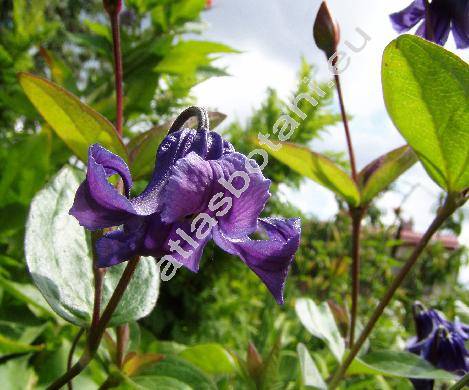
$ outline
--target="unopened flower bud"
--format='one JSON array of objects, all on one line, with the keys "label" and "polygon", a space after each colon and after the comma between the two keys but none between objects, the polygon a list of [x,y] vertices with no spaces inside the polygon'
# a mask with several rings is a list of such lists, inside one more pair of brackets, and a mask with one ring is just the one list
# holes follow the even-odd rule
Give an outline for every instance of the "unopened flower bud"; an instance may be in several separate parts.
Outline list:
[{"label": "unopened flower bud", "polygon": [[340,37],[339,26],[333,19],[326,2],[323,0],[317,14],[313,29],[313,34],[316,45],[323,51],[324,51],[327,57],[329,58],[336,52]]},{"label": "unopened flower bud", "polygon": [[111,15],[119,14],[122,9],[122,0],[103,0],[103,5],[107,13]]}]

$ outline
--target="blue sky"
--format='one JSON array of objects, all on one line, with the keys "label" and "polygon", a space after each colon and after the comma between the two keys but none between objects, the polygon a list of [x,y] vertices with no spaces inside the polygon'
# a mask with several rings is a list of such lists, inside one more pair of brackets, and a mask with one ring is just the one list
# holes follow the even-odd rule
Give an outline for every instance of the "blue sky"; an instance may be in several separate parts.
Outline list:
[{"label": "blue sky", "polygon": [[[274,87],[285,98],[294,88],[301,55],[317,66],[319,79],[330,80],[324,54],[315,47],[312,38],[312,24],[321,0],[213,0],[214,7],[202,17],[207,24],[203,37],[229,44],[243,53],[220,59],[218,64],[226,66],[232,76],[210,80],[197,87],[195,93],[199,104],[219,110],[229,115],[227,121],[238,119],[243,120],[262,102],[267,87]],[[351,64],[342,75],[342,80],[347,111],[354,117],[351,123],[352,138],[355,146],[358,166],[362,167],[373,159],[395,147],[401,146],[404,141],[387,116],[382,97],[380,78],[381,55],[385,47],[396,35],[390,24],[388,15],[407,6],[410,0],[377,1],[363,0],[330,0],[328,4],[340,25],[342,41],[360,44],[362,39],[355,30],[358,26],[372,38],[364,50],[356,54],[351,52]],[[392,209],[400,204],[404,196],[416,183],[416,187],[403,206],[404,216],[413,219],[417,231],[423,231],[431,221],[440,190],[426,175],[421,166],[415,166],[400,178],[395,192],[389,192],[379,200],[379,205],[388,210],[386,220],[390,222],[393,218]],[[284,191],[285,195],[305,210],[321,218],[329,218],[336,210],[336,204],[332,195],[326,190],[310,181],[306,181],[299,192]],[[344,134],[341,125],[329,129],[323,140],[314,142],[311,146],[313,150],[345,150]],[[466,222],[461,240],[469,245],[469,223]],[[469,50],[455,52],[462,57],[469,60]],[[451,35],[447,48],[456,51]],[[469,284],[469,272],[465,272],[464,281]]]}]

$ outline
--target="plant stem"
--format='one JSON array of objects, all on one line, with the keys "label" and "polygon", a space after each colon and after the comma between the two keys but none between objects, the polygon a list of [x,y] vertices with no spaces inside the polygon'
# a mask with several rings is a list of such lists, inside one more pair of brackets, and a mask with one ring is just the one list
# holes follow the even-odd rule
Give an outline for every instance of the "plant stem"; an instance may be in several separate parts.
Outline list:
[{"label": "plant stem", "polygon": [[355,331],[357,318],[358,304],[358,300],[360,288],[360,239],[361,225],[363,217],[363,210],[360,208],[351,209],[352,227],[352,297],[351,318],[349,338],[349,348],[352,348],[355,340]]},{"label": "plant stem", "polygon": [[469,385],[469,373],[466,373],[457,383],[450,388],[450,390],[458,390],[462,389],[467,385]]},{"label": "plant stem", "polygon": [[351,168],[352,178],[357,184],[357,176],[354,151],[349,128],[348,120],[345,108],[339,75],[334,75],[336,85],[338,94],[341,113],[342,121],[344,125],[345,132],[350,162]]},{"label": "plant stem", "polygon": [[116,129],[118,134],[122,139],[123,131],[123,71],[121,49],[120,32],[119,13],[115,12],[110,15],[113,43],[114,71],[115,78],[116,100]]},{"label": "plant stem", "polygon": [[[83,334],[85,330],[84,328],[80,328],[73,341],[70,349],[67,361],[67,372],[71,369],[73,358],[74,353],[79,340]],[[72,381],[68,381],[68,388],[69,390],[73,390],[73,388]]]},{"label": "plant stem", "polygon": [[373,329],[384,310],[393,297],[396,291],[405,279],[434,234],[442,225],[446,220],[463,202],[456,202],[452,196],[448,196],[444,204],[437,213],[437,215],[411,254],[409,258],[397,275],[376,308],[367,324],[345,360],[335,374],[330,384],[329,388],[334,389],[338,384]]},{"label": "plant stem", "polygon": [[91,328],[95,328],[98,322],[100,317],[102,296],[102,292],[105,274],[106,270],[98,268],[98,262],[97,255],[95,250],[96,246],[96,241],[102,236],[102,232],[92,232],[92,249],[93,261],[92,268],[93,266],[94,284],[94,300],[92,317]]},{"label": "plant stem", "polygon": [[129,261],[104,311],[98,323],[95,328],[91,328],[88,339],[88,345],[79,361],[72,366],[63,376],[59,378],[46,389],[50,390],[57,390],[59,389],[83,371],[89,363],[94,357],[98,349],[101,340],[107,326],[130,281],[139,261],[139,257],[135,257]]},{"label": "plant stem", "polygon": [[129,339],[129,328],[128,324],[124,324],[117,327],[116,330],[117,340],[117,344],[116,363],[119,368],[122,368],[123,366],[125,354],[125,350],[126,350]]}]

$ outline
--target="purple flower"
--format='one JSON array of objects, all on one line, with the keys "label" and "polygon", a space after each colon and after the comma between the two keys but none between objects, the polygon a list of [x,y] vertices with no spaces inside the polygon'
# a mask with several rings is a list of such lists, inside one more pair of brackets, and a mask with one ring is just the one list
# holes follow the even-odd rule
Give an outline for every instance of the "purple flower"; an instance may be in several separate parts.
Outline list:
[{"label": "purple flower", "polygon": [[[300,230],[300,219],[258,218],[270,196],[269,189],[270,181],[264,178],[257,163],[234,151],[234,147],[217,133],[209,131],[207,113],[199,108],[191,107],[178,117],[158,149],[156,167],[147,188],[135,198],[130,198],[132,183],[130,171],[122,159],[96,144],[90,147],[86,180],[79,187],[70,213],[77,218],[81,225],[91,230],[123,226],[104,235],[96,244],[99,267],[108,267],[140,255],[160,257],[197,272],[204,247],[212,239],[222,249],[241,258],[261,279],[279,303],[283,303],[283,290],[289,268],[299,244]],[[124,185],[124,196],[108,182],[109,177],[116,174],[121,177]],[[181,127],[193,116],[198,116],[199,124],[197,131]],[[254,233],[265,234],[263,239],[249,238]]]},{"label": "purple flower", "polygon": [[[463,375],[469,371],[469,352],[465,347],[465,341],[469,339],[469,327],[458,320],[451,322],[445,319],[443,315],[432,309],[426,310],[420,302],[415,302],[413,309],[414,318],[417,337],[412,338],[407,345],[407,350],[420,356],[435,366],[458,375]],[[433,380],[412,379],[415,388],[418,390],[433,389]]]},{"label": "purple flower", "polygon": [[[414,0],[408,7],[396,13],[390,15],[391,21],[395,30],[400,33],[408,31],[421,22],[417,30],[416,34],[424,38],[432,41],[440,45],[444,45],[448,38],[451,29],[455,40],[457,48],[463,49],[469,47],[469,0],[433,0],[428,5],[428,10],[426,10],[426,0]],[[430,18],[431,31],[427,31],[427,18]]]}]

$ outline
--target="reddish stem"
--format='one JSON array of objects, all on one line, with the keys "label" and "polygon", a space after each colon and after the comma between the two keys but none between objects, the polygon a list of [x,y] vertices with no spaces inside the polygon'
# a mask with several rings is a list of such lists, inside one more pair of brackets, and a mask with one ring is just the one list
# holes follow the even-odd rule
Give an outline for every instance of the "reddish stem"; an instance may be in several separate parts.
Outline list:
[{"label": "reddish stem", "polygon": [[119,12],[112,12],[110,16],[111,25],[113,41],[114,73],[115,77],[116,101],[116,129],[118,134],[122,139],[123,131],[123,71],[121,49],[120,36]]},{"label": "reddish stem", "polygon": [[352,178],[357,184],[357,180],[358,181],[356,168],[354,151],[349,128],[348,120],[345,108],[339,74],[334,75],[334,76],[337,89],[340,107],[342,121],[344,126],[349,156],[351,168]]}]

